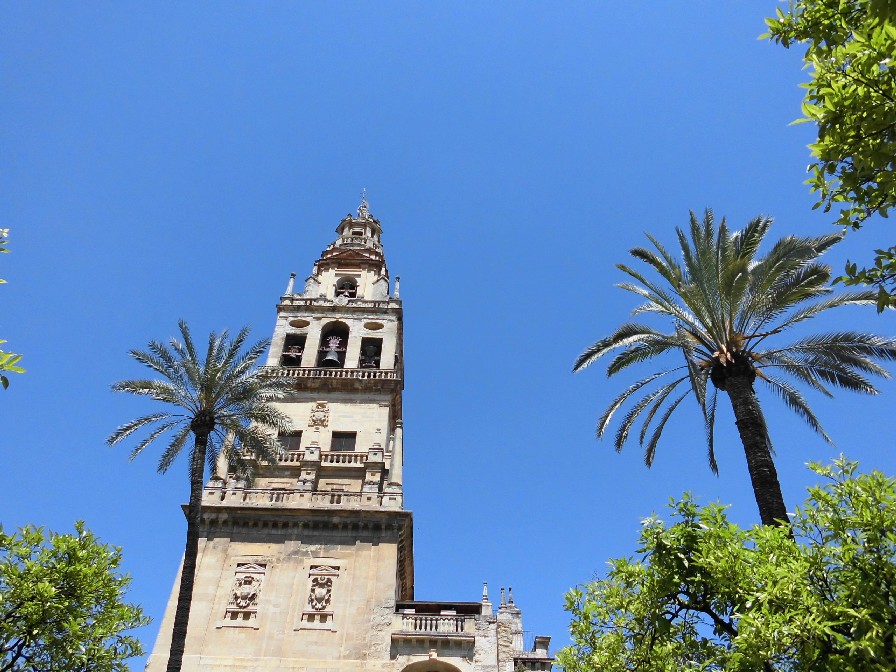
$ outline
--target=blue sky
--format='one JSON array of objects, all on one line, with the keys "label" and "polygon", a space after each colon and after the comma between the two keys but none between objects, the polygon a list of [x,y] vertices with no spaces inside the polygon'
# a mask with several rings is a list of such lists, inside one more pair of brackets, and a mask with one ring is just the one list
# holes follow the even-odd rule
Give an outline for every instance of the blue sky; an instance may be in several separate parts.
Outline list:
[{"label": "blue sky", "polygon": [[[299,3],[1,3],[0,8],[0,170],[0,227],[9,227],[12,253],[0,259],[3,337],[29,370],[0,395],[1,441],[7,476],[0,498],[0,520],[7,529],[31,522],[66,531],[80,518],[106,541],[122,546],[133,581],[131,596],[156,620],[140,634],[151,649],[183,546],[186,465],[159,477],[152,454],[128,464],[126,448],[107,448],[103,438],[147,406],[109,391],[112,381],[141,374],[126,351],[173,335],[181,317],[199,334],[249,324],[258,338],[271,336],[275,303],[293,270],[302,279],[366,186],[372,212],[382,221],[390,274],[401,276],[405,313],[405,419],[407,504],[415,513],[416,591],[420,599],[476,600],[485,579],[494,591],[511,584],[529,630],[554,636],[554,646],[567,643],[563,591],[603,570],[607,558],[633,553],[640,520],[685,490],[732,505],[732,518],[747,525],[759,520],[729,410],[718,417],[719,478],[709,474],[696,404],[685,405],[667,428],[652,470],[645,469],[636,444],[619,455],[593,435],[597,415],[631,378],[606,379],[600,366],[574,377],[569,370],[578,352],[626,319],[636,300],[613,286],[623,275],[613,267],[650,232],[671,246],[689,211],[711,207],[737,228],[761,212],[776,217],[773,235],[825,233],[831,218],[815,211],[803,182],[813,128],[788,124],[799,115],[801,56],[757,39],[776,3],[693,2]],[[833,401],[809,396],[837,447],[828,447],[767,394],[765,403],[786,500],[793,508],[813,479],[803,464],[845,452],[870,467],[896,474],[892,421],[894,383],[887,381],[876,398],[840,393]],[[828,256],[834,268],[893,242],[884,222],[852,235]],[[815,329],[862,328],[893,336],[893,317],[855,308],[817,320]]]}]

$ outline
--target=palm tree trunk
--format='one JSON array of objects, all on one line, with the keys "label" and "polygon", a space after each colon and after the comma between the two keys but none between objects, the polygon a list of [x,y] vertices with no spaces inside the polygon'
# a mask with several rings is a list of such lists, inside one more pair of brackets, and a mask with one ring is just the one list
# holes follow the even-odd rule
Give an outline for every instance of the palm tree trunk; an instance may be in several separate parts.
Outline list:
[{"label": "palm tree trunk", "polygon": [[190,474],[190,496],[187,511],[187,530],[185,550],[173,627],[171,644],[167,666],[167,672],[180,672],[185,648],[198,553],[198,547],[201,513],[201,502],[206,453],[209,431],[199,430],[195,435]]},{"label": "palm tree trunk", "polygon": [[738,430],[744,449],[755,498],[759,509],[762,525],[776,525],[789,524],[783,496],[771,453],[766,424],[750,379],[746,374],[729,377],[725,382],[725,390],[728,394],[732,405]]}]

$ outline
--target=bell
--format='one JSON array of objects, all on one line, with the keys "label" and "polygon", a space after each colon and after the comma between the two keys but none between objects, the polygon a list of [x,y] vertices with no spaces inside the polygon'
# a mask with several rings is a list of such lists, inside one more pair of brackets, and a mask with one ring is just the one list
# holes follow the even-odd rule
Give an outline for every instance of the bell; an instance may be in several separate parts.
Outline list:
[{"label": "bell", "polygon": [[340,359],[339,354],[335,349],[330,349],[325,356],[321,361],[320,366],[323,367],[338,368],[342,366],[342,363]]}]

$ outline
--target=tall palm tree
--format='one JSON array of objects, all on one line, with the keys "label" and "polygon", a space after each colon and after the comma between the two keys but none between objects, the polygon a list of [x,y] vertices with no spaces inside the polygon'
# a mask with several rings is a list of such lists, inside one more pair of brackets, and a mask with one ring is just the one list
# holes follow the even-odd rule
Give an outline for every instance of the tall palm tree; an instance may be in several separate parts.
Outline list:
[{"label": "tall palm tree", "polygon": [[660,276],[651,279],[622,263],[616,266],[635,280],[618,285],[646,300],[632,314],[656,313],[672,320],[669,334],[635,322],[623,324],[610,336],[594,343],[576,360],[573,371],[579,371],[607,354],[619,350],[608,365],[608,377],[634,365],[668,354],[680,356],[681,365],[654,372],[621,392],[598,420],[597,435],[603,436],[617,410],[636,393],[641,397],[622,418],[615,435],[615,450],[620,451],[638,417],[643,417],[639,437],[647,466],[652,465],[658,441],[670,416],[688,395],[693,394],[705,418],[710,468],[717,474],[713,437],[718,391],[726,393],[731,403],[763,524],[778,524],[788,519],[772,456],[772,447],[763,415],[753,385],[757,377],[829,443],[830,439],[793,381],[830,396],[829,385],[874,395],[877,391],[865,375],[889,376],[874,360],[896,360],[896,339],[845,330],[804,337],[784,345],[773,344],[782,332],[828,309],[851,304],[875,304],[875,293],[867,290],[835,294],[830,287],[830,268],[815,260],[841,238],[836,234],[807,239],[790,235],[777,241],[765,256],[756,256],[772,219],[758,216],[741,231],[730,231],[722,219],[717,231],[712,212],[707,210],[702,222],[691,212],[689,233],[676,229],[683,262],[679,263],[654,237],[647,235],[655,250],[636,248],[629,252]]},{"label": "tall palm tree", "polygon": [[193,441],[189,454],[190,495],[187,510],[187,536],[167,671],[180,672],[183,657],[197,560],[203,481],[206,464],[212,471],[222,450],[238,472],[250,477],[255,459],[274,462],[279,448],[274,430],[289,430],[289,419],[269,403],[286,392],[286,382],[264,375],[253,367],[268,345],[266,340],[255,343],[242,352],[250,329],[244,328],[231,341],[226,330],[219,334],[211,333],[204,359],[197,353],[186,322],[179,321],[182,341],[172,338],[167,345],[151,340],[146,351],[132,349],[130,356],[162,377],[154,380],[124,380],[113,384],[112,390],[144,396],[172,405],[177,409],[144,415],[121,426],[106,439],[109,445],[117,445],[142,427],[150,428],[150,432],[131,452],[131,460],[158,438],[167,435],[170,441],[159,459],[158,472],[165,473],[185,447],[192,433]]}]

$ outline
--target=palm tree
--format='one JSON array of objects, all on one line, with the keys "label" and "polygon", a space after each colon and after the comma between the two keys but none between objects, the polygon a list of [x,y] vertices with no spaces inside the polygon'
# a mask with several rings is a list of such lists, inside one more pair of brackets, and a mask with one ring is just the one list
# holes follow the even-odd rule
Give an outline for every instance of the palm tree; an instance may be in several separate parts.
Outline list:
[{"label": "palm tree", "polygon": [[177,409],[144,415],[123,425],[107,438],[108,445],[116,445],[143,427],[151,428],[150,433],[131,451],[131,460],[162,435],[171,437],[159,460],[158,472],[165,473],[193,436],[190,453],[190,495],[187,510],[187,537],[167,671],[180,672],[190,611],[198,548],[203,480],[206,465],[213,470],[221,450],[237,471],[250,478],[255,459],[275,461],[279,446],[273,430],[289,430],[289,419],[269,403],[286,391],[285,382],[265,375],[253,367],[269,343],[263,340],[241,351],[249,333],[249,328],[242,329],[232,341],[226,332],[210,334],[204,359],[197,353],[186,322],[179,321],[182,342],[173,337],[167,345],[151,340],[147,351],[131,350],[130,356],[162,377],[154,380],[124,380],[113,384],[112,390],[144,396],[172,405]]},{"label": "palm tree", "polygon": [[630,254],[653,269],[660,277],[654,280],[623,264],[616,266],[635,280],[618,285],[646,300],[632,314],[655,313],[671,319],[673,329],[668,334],[635,322],[623,324],[610,336],[594,343],[576,360],[573,371],[579,371],[607,354],[619,350],[608,365],[608,377],[634,365],[668,354],[679,354],[683,364],[653,373],[620,393],[598,420],[597,437],[604,435],[616,411],[637,392],[640,398],[622,418],[615,435],[615,450],[620,451],[638,417],[643,418],[638,436],[648,468],[652,463],[658,441],[670,416],[687,396],[693,393],[705,419],[710,469],[718,473],[712,437],[719,391],[729,395],[763,525],[778,524],[788,519],[772,456],[772,447],[753,383],[757,377],[830,444],[830,440],[794,382],[831,396],[828,385],[875,395],[876,391],[865,375],[889,376],[874,360],[896,360],[896,339],[846,330],[803,337],[785,345],[772,345],[780,333],[828,309],[851,304],[875,304],[874,291],[857,291],[835,294],[829,286],[831,269],[815,260],[842,237],[838,233],[809,239],[790,235],[777,241],[765,256],[757,257],[758,250],[773,220],[758,216],[741,231],[730,231],[722,219],[717,231],[712,212],[707,210],[702,222],[691,212],[689,234],[676,228],[683,261],[681,265],[654,237],[647,235],[655,250],[636,248]]}]

